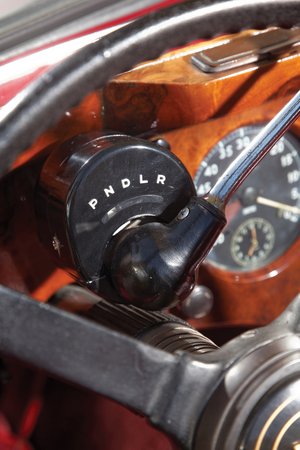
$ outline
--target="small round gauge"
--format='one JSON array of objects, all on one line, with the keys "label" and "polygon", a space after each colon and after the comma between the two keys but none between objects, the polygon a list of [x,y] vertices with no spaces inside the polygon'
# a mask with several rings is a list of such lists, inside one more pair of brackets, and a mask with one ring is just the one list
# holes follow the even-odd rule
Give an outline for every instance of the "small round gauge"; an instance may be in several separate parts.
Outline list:
[{"label": "small round gauge", "polygon": [[[207,258],[208,262],[222,269],[230,271],[247,271],[256,270],[275,260],[287,250],[300,234],[300,141],[291,132],[287,132],[270,151],[267,155],[248,177],[232,197],[226,208],[227,225],[209,254]],[[231,133],[216,145],[208,154],[199,167],[194,180],[198,195],[202,196],[207,193],[230,164],[238,155],[257,135],[264,125],[256,125],[240,128]]]},{"label": "small round gauge", "polygon": [[274,247],[275,237],[274,229],[270,222],[262,218],[251,218],[242,223],[236,230],[233,235],[231,240],[230,247],[231,255],[234,261],[239,265],[245,267],[256,267],[259,262],[266,260]]}]

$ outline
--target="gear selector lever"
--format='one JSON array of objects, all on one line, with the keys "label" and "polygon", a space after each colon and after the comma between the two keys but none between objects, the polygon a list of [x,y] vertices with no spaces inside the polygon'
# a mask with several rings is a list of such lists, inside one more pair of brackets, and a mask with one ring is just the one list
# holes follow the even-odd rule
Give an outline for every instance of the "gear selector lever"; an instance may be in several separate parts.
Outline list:
[{"label": "gear selector lever", "polygon": [[181,162],[170,152],[157,144],[116,133],[89,133],[72,138],[51,154],[43,168],[37,190],[37,213],[41,239],[60,267],[64,267],[80,283],[99,295],[114,302],[131,303],[144,309],[159,310],[175,306],[189,295],[195,283],[197,269],[212,247],[227,222],[224,213],[226,205],[236,190],[284,133],[300,115],[300,93],[298,93],[274,118],[227,169],[210,191],[203,197],[196,197],[192,180]]}]

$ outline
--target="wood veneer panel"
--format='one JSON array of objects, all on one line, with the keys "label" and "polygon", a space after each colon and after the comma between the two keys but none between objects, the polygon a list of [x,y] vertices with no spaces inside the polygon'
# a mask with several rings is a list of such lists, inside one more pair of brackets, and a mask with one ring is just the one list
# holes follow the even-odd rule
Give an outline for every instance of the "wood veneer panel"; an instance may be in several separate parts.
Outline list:
[{"label": "wood veneer panel", "polygon": [[[203,73],[193,66],[190,60],[191,56],[209,43],[199,43],[183,50],[179,50],[169,53],[157,60],[142,64],[130,72],[124,73],[108,84],[103,93],[103,105],[105,113],[104,127],[109,128],[115,128],[126,133],[137,134],[149,132],[160,132],[202,122],[231,113],[244,110],[299,89],[300,83],[299,71],[300,67],[300,58],[298,52],[283,58],[279,61],[257,63],[215,74],[209,74]],[[233,37],[220,38],[216,41],[232,39],[237,39]],[[248,32],[240,34],[246,37],[252,32]]]}]

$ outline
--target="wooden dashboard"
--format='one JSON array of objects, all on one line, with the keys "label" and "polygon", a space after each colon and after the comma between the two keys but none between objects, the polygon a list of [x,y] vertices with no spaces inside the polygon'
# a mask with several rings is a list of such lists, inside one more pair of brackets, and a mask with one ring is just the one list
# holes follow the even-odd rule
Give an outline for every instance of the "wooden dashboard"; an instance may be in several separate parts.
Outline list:
[{"label": "wooden dashboard", "polygon": [[[90,94],[79,106],[66,113],[57,126],[40,137],[36,143],[16,161],[14,168],[3,181],[2,199],[0,247],[0,283],[27,294],[40,301],[46,301],[59,287],[73,281],[67,274],[54,266],[39,243],[35,228],[32,210],[34,182],[29,176],[28,167],[37,164],[44,148],[50,145],[56,145],[77,134],[91,130],[110,129],[151,139],[164,138],[170,145],[171,149],[183,162],[193,178],[203,159],[216,144],[237,128],[268,121],[285,105],[293,93],[300,88],[300,55],[296,47],[278,60],[255,63],[215,74],[202,73],[191,64],[191,55],[206,47],[208,42],[200,42],[164,55],[156,61],[147,62],[111,81],[103,91]],[[226,271],[205,262],[200,266],[198,283],[210,288],[214,296],[214,305],[210,314],[201,319],[189,319],[191,325],[201,329],[217,327],[252,327],[264,325],[276,318],[300,291],[300,225],[299,236],[284,254],[264,267],[250,271]],[[214,40],[219,45],[224,41],[233,40],[237,37],[226,36]],[[300,121],[293,126],[293,133],[300,137]],[[254,32],[243,32],[244,40]]]}]

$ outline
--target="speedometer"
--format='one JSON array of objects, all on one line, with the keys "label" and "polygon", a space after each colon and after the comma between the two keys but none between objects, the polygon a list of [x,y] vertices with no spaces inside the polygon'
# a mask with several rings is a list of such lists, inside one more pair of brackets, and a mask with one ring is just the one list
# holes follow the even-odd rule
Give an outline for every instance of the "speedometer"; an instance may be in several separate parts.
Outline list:
[{"label": "speedometer", "polygon": [[[300,142],[292,133],[287,132],[276,144],[235,193],[226,208],[227,225],[208,256],[207,261],[222,269],[232,271],[250,271],[263,267],[276,259],[286,251],[296,239],[300,232],[300,159],[299,155],[300,147]],[[262,129],[264,125],[256,125],[240,128],[229,134],[212,149],[200,165],[194,179],[198,195],[203,196],[208,192],[228,166]]]}]

